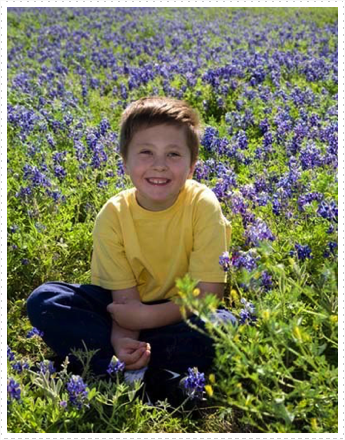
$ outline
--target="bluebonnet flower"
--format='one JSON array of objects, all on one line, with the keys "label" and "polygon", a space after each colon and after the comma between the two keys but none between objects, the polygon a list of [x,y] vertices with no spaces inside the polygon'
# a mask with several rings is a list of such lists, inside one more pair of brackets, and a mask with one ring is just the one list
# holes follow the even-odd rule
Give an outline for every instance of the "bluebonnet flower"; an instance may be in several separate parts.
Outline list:
[{"label": "bluebonnet flower", "polygon": [[92,168],[97,169],[102,167],[107,162],[108,158],[107,154],[106,153],[102,144],[97,143],[93,150],[93,154],[92,158],[91,163]]},{"label": "bluebonnet flower", "polygon": [[103,179],[99,181],[97,185],[98,188],[106,188],[108,186],[108,182],[105,180]]},{"label": "bluebonnet flower", "polygon": [[242,269],[243,268],[250,272],[257,268],[257,262],[260,258],[255,255],[253,251],[250,250],[246,252],[241,251],[237,251],[233,252],[231,260],[232,265],[236,268],[238,269]]},{"label": "bluebonnet flower", "polygon": [[52,374],[56,372],[56,368],[54,366],[53,362],[49,361],[44,361],[39,363],[40,372],[43,374],[45,374],[46,372],[50,372],[48,373]]},{"label": "bluebonnet flower", "polygon": [[279,200],[277,195],[273,195],[272,205],[272,209],[273,213],[277,216],[281,214],[281,212],[282,206],[280,201]]},{"label": "bluebonnet flower", "polygon": [[304,207],[306,204],[310,204],[311,202],[315,200],[318,201],[322,200],[323,196],[321,193],[315,192],[311,192],[313,193],[308,193],[303,195],[299,197],[297,202],[298,204],[299,209],[302,211],[304,211]]},{"label": "bluebonnet flower", "polygon": [[307,245],[303,245],[296,243],[295,246],[295,248],[297,252],[298,259],[302,260],[303,261],[308,258],[312,258],[311,254],[311,250],[309,246]]},{"label": "bluebonnet flower", "polygon": [[255,181],[254,184],[255,190],[258,192],[268,191],[268,184],[265,177],[263,176],[258,176]]},{"label": "bluebonnet flower", "polygon": [[53,148],[57,147],[56,146],[54,139],[50,133],[49,132],[46,136],[46,138],[48,142],[49,145]]},{"label": "bluebonnet flower", "polygon": [[51,197],[56,202],[60,201],[58,200],[65,201],[65,196],[63,195],[58,191],[54,191],[46,190],[46,194]]},{"label": "bluebonnet flower", "polygon": [[30,261],[26,258],[25,258],[21,260],[21,263],[24,265],[29,265],[30,263]]},{"label": "bluebonnet flower", "polygon": [[269,127],[269,124],[267,118],[263,119],[265,120],[260,121],[259,125],[260,131],[261,129],[262,134],[264,134],[268,131]]},{"label": "bluebonnet flower", "polygon": [[261,241],[267,240],[274,241],[275,237],[270,230],[265,222],[260,219],[256,219],[254,223],[248,227],[245,233],[245,237],[247,238],[249,242],[257,246],[259,245]]},{"label": "bluebonnet flower", "polygon": [[24,173],[23,179],[27,180],[31,179],[31,182],[34,187],[49,187],[52,185],[51,184],[48,178],[44,174],[39,171],[37,167],[26,164],[23,169]]},{"label": "bluebonnet flower", "polygon": [[83,381],[81,377],[74,374],[66,385],[69,396],[69,399],[72,405],[77,407],[80,410],[87,400],[88,392],[86,389],[86,385]]},{"label": "bluebonnet flower", "polygon": [[119,372],[123,371],[125,367],[125,363],[120,361],[114,354],[113,356],[107,370],[106,370],[109,375],[113,374],[117,374]]},{"label": "bluebonnet flower", "polygon": [[29,364],[25,361],[18,361],[12,364],[12,368],[19,373],[20,373],[24,372],[22,371],[29,368]]},{"label": "bluebonnet flower", "polygon": [[36,335],[42,337],[43,337],[44,333],[44,332],[39,330],[35,327],[33,327],[32,330],[29,331],[26,336],[28,338],[30,338]]},{"label": "bluebonnet flower", "polygon": [[10,378],[7,383],[7,394],[9,399],[7,403],[9,404],[13,400],[21,401],[20,400],[21,394],[20,385],[12,378]]},{"label": "bluebonnet flower", "polygon": [[329,203],[322,201],[319,206],[317,212],[320,216],[326,219],[331,220],[337,221],[338,215],[338,208],[334,200]]},{"label": "bluebonnet flower", "polygon": [[219,263],[224,271],[227,272],[229,271],[231,262],[229,253],[227,252],[223,252],[221,256],[219,258]]},{"label": "bluebonnet flower", "polygon": [[243,308],[240,312],[240,324],[245,324],[254,325],[257,319],[255,315],[255,309],[254,305],[246,300],[247,299],[242,298],[241,301],[244,307]]},{"label": "bluebonnet flower", "polygon": [[78,161],[82,161],[86,156],[85,149],[84,145],[79,141],[78,140],[74,142],[74,146],[76,157]]},{"label": "bluebonnet flower", "polygon": [[338,246],[337,242],[334,242],[332,241],[328,243],[328,246],[331,252],[334,254],[334,252],[337,248]]},{"label": "bluebonnet flower", "polygon": [[322,162],[321,151],[313,145],[307,145],[305,148],[300,151],[300,160],[302,167],[303,170],[310,169],[322,165],[323,161]]},{"label": "bluebonnet flower", "polygon": [[213,127],[208,126],[205,130],[203,136],[201,140],[201,144],[205,149],[205,150],[210,152],[214,150],[215,145],[217,138],[218,140],[219,133],[217,129]]},{"label": "bluebonnet flower", "polygon": [[15,359],[15,355],[14,354],[8,345],[7,346],[7,357],[9,361],[13,361]]},{"label": "bluebonnet flower", "polygon": [[200,400],[202,399],[205,385],[205,380],[204,373],[200,373],[196,367],[192,368],[188,368],[188,376],[181,380],[181,384],[187,395],[192,399],[196,399]]},{"label": "bluebonnet flower", "polygon": [[99,129],[102,136],[104,136],[106,133],[110,128],[110,124],[107,118],[103,118],[100,123],[99,125]]},{"label": "bluebonnet flower", "polygon": [[265,206],[269,203],[270,199],[270,197],[267,193],[263,192],[256,196],[255,201],[259,206]]},{"label": "bluebonnet flower", "polygon": [[267,271],[263,271],[261,275],[261,284],[266,292],[271,289],[272,285],[272,277]]},{"label": "bluebonnet flower", "polygon": [[63,400],[59,402],[59,405],[64,408],[68,407],[67,406],[67,402]]},{"label": "bluebonnet flower", "polygon": [[234,214],[241,213],[241,214],[245,212],[248,207],[248,205],[245,200],[242,194],[236,193],[238,194],[233,194],[233,196],[231,198],[231,207]]},{"label": "bluebonnet flower", "polygon": [[66,177],[67,173],[64,168],[60,165],[56,165],[54,168],[54,174],[59,180],[63,180]]},{"label": "bluebonnet flower", "polygon": [[10,226],[10,228],[9,228],[11,233],[15,233],[19,228],[18,226],[14,224],[15,225]]},{"label": "bluebonnet flower", "polygon": [[53,162],[55,165],[60,164],[61,164],[65,161],[67,153],[67,151],[62,151],[64,152],[55,152],[52,156]]},{"label": "bluebonnet flower", "polygon": [[252,184],[246,184],[240,188],[240,190],[243,196],[247,199],[252,201],[255,200],[256,194],[256,189],[254,185]]},{"label": "bluebonnet flower", "polygon": [[333,224],[331,224],[327,230],[326,233],[330,234],[334,232],[335,229]]},{"label": "bluebonnet flower", "polygon": [[238,147],[242,150],[247,149],[248,145],[248,142],[247,137],[244,131],[241,131],[237,133],[236,138],[237,143]]}]

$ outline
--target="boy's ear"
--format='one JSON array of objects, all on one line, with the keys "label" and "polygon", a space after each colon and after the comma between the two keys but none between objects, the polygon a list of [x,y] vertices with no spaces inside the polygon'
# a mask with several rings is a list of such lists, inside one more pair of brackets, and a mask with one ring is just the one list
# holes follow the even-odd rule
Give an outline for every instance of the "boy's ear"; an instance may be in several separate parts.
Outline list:
[{"label": "boy's ear", "polygon": [[190,172],[188,177],[190,180],[193,176],[196,165],[196,162],[192,163],[194,164],[191,164],[190,168]]}]

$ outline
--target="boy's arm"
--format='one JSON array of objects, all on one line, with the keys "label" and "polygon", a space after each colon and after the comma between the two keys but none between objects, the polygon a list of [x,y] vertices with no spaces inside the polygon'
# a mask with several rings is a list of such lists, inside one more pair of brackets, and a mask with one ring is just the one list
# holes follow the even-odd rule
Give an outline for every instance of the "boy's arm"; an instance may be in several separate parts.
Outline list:
[{"label": "boy's arm", "polygon": [[[141,329],[133,330],[121,327],[114,319],[112,323],[111,343],[118,358],[126,364],[126,369],[138,369],[147,365],[150,358],[150,347],[144,342],[138,341],[140,330]],[[136,287],[131,287],[133,288],[112,291],[112,297],[113,301],[123,303],[140,302],[140,296]]]},{"label": "boy's arm", "polygon": [[[108,307],[108,310],[120,325],[133,330],[144,329],[149,329],[161,327],[179,322],[183,319],[179,306],[171,302],[154,305],[148,305],[138,302],[133,302],[126,304],[118,304],[114,303]],[[200,282],[197,286],[200,290],[200,297],[202,298],[207,293],[213,293],[220,299],[222,299],[224,294],[224,283],[214,283]],[[188,317],[192,315],[192,311],[187,311],[186,315]]]}]

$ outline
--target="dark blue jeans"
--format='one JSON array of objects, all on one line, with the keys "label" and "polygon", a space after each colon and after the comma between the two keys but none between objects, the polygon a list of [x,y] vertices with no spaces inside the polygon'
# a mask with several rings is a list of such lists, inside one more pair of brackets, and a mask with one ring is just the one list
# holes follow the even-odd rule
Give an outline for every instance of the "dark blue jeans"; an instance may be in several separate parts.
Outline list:
[{"label": "dark blue jeans", "polygon": [[[33,291],[27,302],[27,310],[29,318],[33,326],[44,332],[43,340],[58,356],[63,358],[68,355],[72,349],[84,349],[82,341],[84,341],[88,349],[99,349],[91,363],[91,368],[96,375],[104,375],[114,353],[110,340],[112,324],[111,318],[106,309],[107,305],[112,302],[111,292],[98,286],[90,285],[69,284],[62,282],[47,282]],[[204,372],[211,366],[214,355],[214,349],[212,339],[191,328],[185,321],[165,326],[160,328],[141,331],[139,339],[151,344],[151,358],[146,376],[156,377],[157,372],[167,369],[182,374],[186,373],[189,367],[198,367],[199,371]],[[189,320],[199,327],[205,329],[203,322],[193,315]]]}]

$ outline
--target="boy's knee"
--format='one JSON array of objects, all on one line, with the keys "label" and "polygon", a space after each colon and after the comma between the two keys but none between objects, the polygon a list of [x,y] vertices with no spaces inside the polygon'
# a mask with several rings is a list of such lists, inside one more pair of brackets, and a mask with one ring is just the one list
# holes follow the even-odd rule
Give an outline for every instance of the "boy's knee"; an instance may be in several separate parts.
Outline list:
[{"label": "boy's knee", "polygon": [[47,300],[50,299],[53,294],[54,290],[52,287],[53,283],[44,283],[38,287],[32,292],[27,300],[27,313],[30,320],[33,325],[39,327],[39,322],[41,321],[42,317],[46,311],[47,305]]}]

